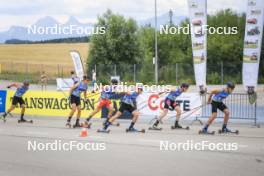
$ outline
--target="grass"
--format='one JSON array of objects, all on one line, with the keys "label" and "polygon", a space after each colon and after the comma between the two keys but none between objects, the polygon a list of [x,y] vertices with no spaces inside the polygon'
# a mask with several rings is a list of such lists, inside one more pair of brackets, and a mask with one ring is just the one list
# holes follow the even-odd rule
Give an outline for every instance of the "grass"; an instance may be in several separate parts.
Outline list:
[{"label": "grass", "polygon": [[43,70],[52,75],[57,74],[62,71],[66,73],[68,71],[73,69],[73,64],[69,52],[71,50],[78,50],[80,53],[84,63],[88,55],[89,49],[89,44],[85,43],[78,43],[76,44],[34,44],[4,45],[6,44],[0,45],[0,63],[2,66],[2,72],[9,73],[9,72],[14,73],[39,73]]}]

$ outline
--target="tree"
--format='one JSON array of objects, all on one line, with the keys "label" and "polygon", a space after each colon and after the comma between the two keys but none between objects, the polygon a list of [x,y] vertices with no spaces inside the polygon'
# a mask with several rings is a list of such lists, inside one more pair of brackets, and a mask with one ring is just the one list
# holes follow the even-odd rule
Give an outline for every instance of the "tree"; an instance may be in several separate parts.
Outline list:
[{"label": "tree", "polygon": [[137,33],[138,27],[135,20],[130,18],[126,20],[122,15],[113,14],[110,10],[106,10],[108,11],[102,15],[98,17],[98,23],[94,26],[101,27],[105,27],[105,34],[99,34],[91,36],[91,49],[89,54],[88,61],[89,66],[96,64],[114,64],[118,65],[132,63],[141,63],[141,53]]}]

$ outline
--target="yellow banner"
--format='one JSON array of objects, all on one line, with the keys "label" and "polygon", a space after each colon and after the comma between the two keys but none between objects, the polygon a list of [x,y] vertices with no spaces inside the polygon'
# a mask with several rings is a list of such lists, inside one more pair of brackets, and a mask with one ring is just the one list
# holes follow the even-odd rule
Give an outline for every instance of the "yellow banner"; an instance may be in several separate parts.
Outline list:
[{"label": "yellow banner", "polygon": [[[62,116],[67,117],[70,111],[70,106],[68,98],[68,92],[48,91],[34,91],[29,90],[23,97],[27,107],[26,110],[25,114],[31,115],[50,116]],[[91,113],[96,107],[98,103],[98,99],[100,98],[100,94],[98,93],[89,93],[88,96],[88,103],[84,103],[84,101],[82,98],[81,102],[81,106],[82,110],[81,117],[83,118],[87,118],[89,113]],[[13,94],[14,96],[15,91],[7,91],[6,106],[6,110],[11,106],[12,102]],[[20,113],[19,103],[16,109],[12,112],[15,113]],[[95,115],[95,118],[101,118],[101,110],[99,113]]]}]

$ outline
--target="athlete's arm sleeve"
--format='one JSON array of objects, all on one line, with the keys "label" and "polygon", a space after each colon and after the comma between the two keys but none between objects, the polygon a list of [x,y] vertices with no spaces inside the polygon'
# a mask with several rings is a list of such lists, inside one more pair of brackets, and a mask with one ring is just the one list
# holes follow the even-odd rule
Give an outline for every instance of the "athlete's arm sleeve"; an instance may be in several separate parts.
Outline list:
[{"label": "athlete's arm sleeve", "polygon": [[8,86],[7,87],[7,88],[16,87],[14,88],[19,88],[20,87],[17,83],[13,83]]}]

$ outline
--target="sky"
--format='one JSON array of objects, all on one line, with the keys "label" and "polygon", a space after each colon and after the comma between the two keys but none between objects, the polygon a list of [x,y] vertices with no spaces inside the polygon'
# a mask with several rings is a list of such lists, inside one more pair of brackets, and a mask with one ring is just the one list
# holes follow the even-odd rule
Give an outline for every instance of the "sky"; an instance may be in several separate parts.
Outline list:
[{"label": "sky", "polygon": [[[154,16],[154,0],[0,0],[0,31],[8,30],[9,27],[14,25],[19,26],[25,26],[33,24],[40,18],[47,16],[51,16],[62,23],[66,21],[72,15],[82,22],[96,22],[97,16],[103,13],[108,9],[110,9],[114,12],[125,16],[126,17],[132,17],[138,20],[150,18]],[[208,13],[214,13],[222,9],[230,8],[239,12],[244,12],[246,9],[246,0],[207,0],[208,4]],[[168,12],[171,8],[175,15],[188,15],[187,0],[157,0],[158,10],[158,14],[162,14]]]}]

